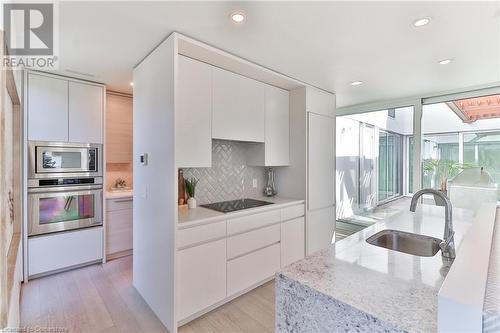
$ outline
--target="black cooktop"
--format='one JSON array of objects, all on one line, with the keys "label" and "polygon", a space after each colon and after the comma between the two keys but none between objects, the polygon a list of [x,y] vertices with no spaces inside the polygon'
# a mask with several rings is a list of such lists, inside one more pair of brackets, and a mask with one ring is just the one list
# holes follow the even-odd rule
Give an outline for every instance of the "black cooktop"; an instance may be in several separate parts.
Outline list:
[{"label": "black cooktop", "polygon": [[238,199],[240,200],[235,200],[219,202],[215,203],[200,205],[202,207],[214,210],[225,213],[246,209],[253,208],[266,205],[273,204],[272,202],[268,202],[259,200],[251,199]]}]

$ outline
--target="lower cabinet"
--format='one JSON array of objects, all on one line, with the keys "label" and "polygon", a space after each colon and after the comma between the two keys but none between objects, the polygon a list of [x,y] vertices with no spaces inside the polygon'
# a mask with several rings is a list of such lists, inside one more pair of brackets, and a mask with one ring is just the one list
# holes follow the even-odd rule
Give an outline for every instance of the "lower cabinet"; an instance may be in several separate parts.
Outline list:
[{"label": "lower cabinet", "polygon": [[280,243],[275,244],[254,252],[234,259],[227,262],[227,293],[229,297],[248,288],[275,274],[280,268]]},{"label": "lower cabinet", "polygon": [[281,225],[281,268],[301,259],[305,257],[305,246],[304,242],[305,236],[305,224],[304,217],[300,217],[295,219],[284,222]]},{"label": "lower cabinet", "polygon": [[226,239],[222,239],[178,251],[178,303],[179,319],[182,320],[222,300],[226,297]]},{"label": "lower cabinet", "polygon": [[107,217],[106,224],[107,228],[106,239],[106,256],[116,258],[125,254],[129,254],[133,247],[133,207],[132,209],[133,198],[122,199],[107,199],[107,211],[106,213]]},{"label": "lower cabinet", "polygon": [[307,236],[307,256],[317,251],[327,248],[333,243],[334,239],[333,240],[335,229],[335,206],[328,207],[309,212]]}]

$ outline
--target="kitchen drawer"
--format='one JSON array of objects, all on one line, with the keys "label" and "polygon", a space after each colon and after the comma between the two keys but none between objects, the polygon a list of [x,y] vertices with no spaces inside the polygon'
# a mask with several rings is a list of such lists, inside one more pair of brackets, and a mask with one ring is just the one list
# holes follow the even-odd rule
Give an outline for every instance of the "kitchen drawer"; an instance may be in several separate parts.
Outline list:
[{"label": "kitchen drawer", "polygon": [[222,221],[220,222],[212,223],[179,230],[177,234],[177,248],[183,248],[191,245],[195,245],[201,243],[216,239],[221,238],[226,236],[226,221]]},{"label": "kitchen drawer", "polygon": [[131,197],[129,198],[111,199],[107,199],[107,202],[106,211],[114,211],[128,209],[132,209],[133,207],[133,198]]},{"label": "kitchen drawer", "polygon": [[236,257],[276,243],[280,241],[280,227],[279,223],[274,225],[237,235],[228,238],[227,251],[228,259],[234,258]]},{"label": "kitchen drawer", "polygon": [[74,231],[70,231],[35,237],[28,238],[28,274],[31,276],[90,262],[102,259],[103,255],[103,231],[102,227],[93,227]]},{"label": "kitchen drawer", "polygon": [[228,225],[227,227],[228,235],[239,233],[273,224],[281,221],[281,214],[279,209],[265,212],[228,220]]},{"label": "kitchen drawer", "polygon": [[123,209],[125,210],[107,211],[107,221],[106,225],[107,227],[106,242],[106,254],[111,254],[124,251],[131,250],[133,246],[133,209]]},{"label": "kitchen drawer", "polygon": [[284,221],[290,220],[304,215],[304,204],[294,206],[281,209],[281,220]]},{"label": "kitchen drawer", "polygon": [[273,276],[280,268],[280,245],[279,243],[241,257],[231,260],[227,262],[227,289],[228,297],[255,285],[260,282]]}]

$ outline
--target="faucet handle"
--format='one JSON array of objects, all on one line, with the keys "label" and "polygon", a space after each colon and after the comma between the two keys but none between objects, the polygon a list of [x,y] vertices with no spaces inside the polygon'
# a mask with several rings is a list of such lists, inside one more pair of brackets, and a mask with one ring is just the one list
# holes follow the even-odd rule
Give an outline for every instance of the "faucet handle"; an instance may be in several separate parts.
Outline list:
[{"label": "faucet handle", "polygon": [[443,240],[439,245],[442,251],[446,250],[451,242],[453,241],[455,232],[453,230],[447,239]]}]

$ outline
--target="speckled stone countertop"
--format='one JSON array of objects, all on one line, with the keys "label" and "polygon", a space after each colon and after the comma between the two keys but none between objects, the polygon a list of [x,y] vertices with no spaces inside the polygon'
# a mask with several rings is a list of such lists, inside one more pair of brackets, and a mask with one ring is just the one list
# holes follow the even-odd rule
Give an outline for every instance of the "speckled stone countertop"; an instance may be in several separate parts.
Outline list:
[{"label": "speckled stone countertop", "polygon": [[187,205],[178,207],[178,228],[185,228],[197,225],[216,222],[227,219],[273,210],[304,203],[304,200],[298,199],[291,199],[279,197],[257,197],[252,199],[254,199],[271,202],[274,204],[253,208],[247,209],[226,213],[224,213],[202,207],[198,207],[193,209],[188,209]]},{"label": "speckled stone countertop", "polygon": [[[338,242],[327,249],[314,254],[285,268],[276,275],[276,294],[277,301],[276,328],[277,332],[315,332],[332,331],[385,332],[390,331],[433,332],[437,331],[437,311],[438,293],[451,264],[443,260],[439,252],[433,257],[420,257],[386,249],[369,244],[365,241],[368,237],[384,229],[393,229],[442,238],[444,229],[444,207],[420,205],[416,212],[402,211],[376,224]],[[473,213],[467,210],[454,209],[455,244],[458,250],[462,240],[473,220]]]}]

